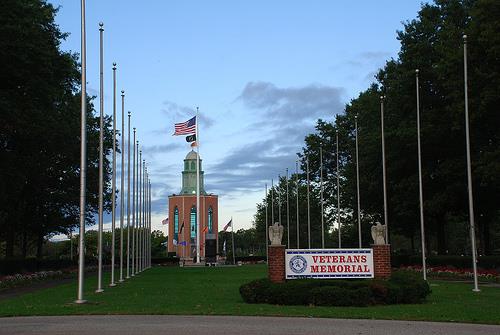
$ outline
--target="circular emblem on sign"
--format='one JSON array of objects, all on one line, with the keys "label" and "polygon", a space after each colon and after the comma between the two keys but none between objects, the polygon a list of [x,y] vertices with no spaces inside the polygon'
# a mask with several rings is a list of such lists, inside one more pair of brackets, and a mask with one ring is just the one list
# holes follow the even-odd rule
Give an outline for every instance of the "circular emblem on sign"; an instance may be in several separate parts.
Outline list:
[{"label": "circular emblem on sign", "polygon": [[307,262],[305,258],[299,255],[298,255],[291,257],[289,264],[290,267],[293,272],[298,274],[302,273],[306,270],[307,266]]}]

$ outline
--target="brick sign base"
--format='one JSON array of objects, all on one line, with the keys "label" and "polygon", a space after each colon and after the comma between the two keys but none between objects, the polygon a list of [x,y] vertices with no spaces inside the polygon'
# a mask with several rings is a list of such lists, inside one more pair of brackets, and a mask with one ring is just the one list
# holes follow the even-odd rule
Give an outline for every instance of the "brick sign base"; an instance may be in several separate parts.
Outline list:
[{"label": "brick sign base", "polygon": [[[285,281],[285,245],[270,245],[268,255],[268,276],[271,281],[277,283],[281,283]],[[373,255],[374,277],[380,279],[388,279],[391,274],[391,264],[390,247],[389,243],[384,245],[370,245],[373,250]]]},{"label": "brick sign base", "polygon": [[273,282],[277,283],[281,283],[285,281],[285,245],[270,245],[268,252],[268,273],[269,279]]},{"label": "brick sign base", "polygon": [[373,250],[374,272],[374,277],[381,279],[388,279],[391,274],[391,267],[390,246],[388,243],[383,245],[371,245]]}]

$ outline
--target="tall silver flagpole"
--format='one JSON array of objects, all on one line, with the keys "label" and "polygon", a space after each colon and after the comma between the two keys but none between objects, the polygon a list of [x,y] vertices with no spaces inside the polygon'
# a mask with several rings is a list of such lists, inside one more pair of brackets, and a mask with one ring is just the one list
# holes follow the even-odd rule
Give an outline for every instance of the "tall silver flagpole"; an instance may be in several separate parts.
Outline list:
[{"label": "tall silver flagpole", "polygon": [[416,98],[417,108],[417,137],[418,151],[418,155],[419,187],[420,214],[421,236],[422,260],[423,279],[427,281],[426,270],[426,254],[425,239],[424,224],[423,195],[422,174],[421,151],[421,144],[420,133],[421,135],[420,126],[420,109],[419,86],[419,70],[417,69],[415,70],[416,78],[416,92],[417,100]]},{"label": "tall silver flagpole", "polygon": [[127,150],[127,249],[126,253],[127,257],[126,265],[127,269],[126,279],[130,279],[130,123],[131,113],[129,110],[128,115],[128,127]]},{"label": "tall silver flagpole", "polygon": [[320,194],[321,214],[321,229],[322,247],[324,250],[325,246],[324,225],[324,211],[323,190],[323,164],[322,159],[323,161],[322,150],[322,146],[320,146]]},{"label": "tall silver flagpole", "polygon": [[148,173],[145,161],[144,159],[143,162],[144,175],[143,180],[143,194],[142,209],[143,213],[142,220],[143,220],[142,225],[143,229],[142,230],[142,239],[141,266],[142,271],[146,270],[145,269],[145,251],[146,229],[146,216],[147,188]]},{"label": "tall silver flagpole", "polygon": [[138,266],[139,244],[139,207],[140,181],[140,171],[139,160],[140,162],[139,153],[139,141],[136,141],[136,159],[134,163],[136,167],[136,193],[135,197],[136,197],[135,201],[136,205],[135,222],[135,254],[134,258],[135,268],[135,274],[138,274],[139,268]]},{"label": "tall silver flagpole", "polygon": [[278,175],[278,182],[277,186],[278,196],[278,221],[281,226],[281,192],[280,187],[281,181],[281,177],[282,176]]},{"label": "tall silver flagpole", "polygon": [[86,302],[83,297],[84,275],[84,264],[85,260],[84,256],[85,250],[85,221],[86,199],[86,113],[87,115],[86,106],[86,41],[85,18],[85,0],[81,0],[81,140],[80,185],[80,206],[79,221],[80,225],[79,236],[79,259],[78,282],[78,290],[76,303],[81,304]]},{"label": "tall silver flagpole", "polygon": [[384,221],[386,230],[385,231],[385,235],[386,243],[389,244],[389,236],[387,205],[387,197],[386,174],[386,169],[385,150],[385,146],[384,123],[384,101],[385,97],[381,95],[380,100],[381,122],[381,132],[382,154],[383,176],[383,185],[384,207]]},{"label": "tall silver flagpole", "polygon": [[265,183],[265,232],[266,258],[267,263],[268,261],[268,244],[269,246],[268,237],[268,202],[267,195],[268,197],[267,187],[267,183]]},{"label": "tall silver flagpole", "polygon": [[271,225],[275,224],[274,223],[274,183],[272,178],[271,183],[271,191],[270,189],[271,197]]},{"label": "tall silver flagpole", "polygon": [[287,204],[286,208],[287,214],[287,248],[291,248],[290,243],[290,229],[289,210],[289,194],[288,175],[288,168],[286,168],[286,200]]},{"label": "tall silver flagpole", "polygon": [[196,133],[197,163],[196,174],[197,172],[196,195],[196,249],[197,247],[196,256],[196,262],[200,264],[200,221],[200,171],[199,150],[200,146],[199,131],[199,107],[196,107]]},{"label": "tall silver flagpole", "polygon": [[142,173],[141,184],[141,191],[140,198],[141,196],[140,205],[140,224],[139,241],[140,241],[139,248],[140,252],[139,263],[139,268],[141,273],[144,269],[143,268],[143,250],[144,228],[144,188],[146,177],[145,165],[145,161],[146,160],[142,159],[141,164]]},{"label": "tall silver flagpole", "polygon": [[359,248],[362,248],[362,238],[361,223],[360,202],[360,195],[359,174],[359,157],[358,152],[359,154],[358,143],[358,125],[357,120],[358,118],[356,114],[355,119],[355,130],[356,138],[355,136],[356,152],[356,176],[357,198],[357,212],[358,230]]},{"label": "tall silver flagpole", "polygon": [[298,160],[296,160],[296,243],[296,248],[299,249],[300,245],[300,237],[299,220],[300,222],[299,213],[299,183],[298,164]]},{"label": "tall silver flagpole", "polygon": [[133,143],[132,141],[133,149],[133,164],[132,197],[132,242],[131,249],[132,247],[131,254],[131,277],[135,276],[135,235],[136,225],[135,221],[136,217],[135,213],[136,209],[136,145],[135,147],[136,139],[136,129],[134,126],[133,131]]},{"label": "tall silver flagpole", "polygon": [[124,187],[124,176],[125,166],[124,161],[125,149],[124,145],[125,135],[124,131],[125,127],[124,116],[124,89],[121,92],[121,111],[122,109],[121,117],[121,127],[120,131],[121,139],[121,177],[120,200],[120,277],[119,282],[124,282],[123,275],[123,251],[124,245],[123,240],[124,236],[123,232],[124,222],[124,194],[125,196]]},{"label": "tall silver flagpole", "polygon": [[100,121],[99,144],[99,198],[98,227],[98,286],[96,292],[97,293],[103,292],[102,285],[102,245],[103,223],[103,154],[104,156],[103,150],[104,114],[104,95],[103,88],[104,84],[103,73],[103,23],[99,22],[100,48]]},{"label": "tall silver flagpole", "polygon": [[144,212],[145,204],[145,194],[147,178],[147,170],[145,162],[145,160],[142,161],[143,177],[142,187],[141,212],[141,235],[140,242],[141,240],[140,248],[141,252],[140,253],[141,257],[140,258],[140,268],[142,272],[144,269],[144,241],[145,233],[144,235],[145,224],[144,226],[145,218],[145,210]]},{"label": "tall silver flagpole", "polygon": [[231,216],[231,221],[232,237],[232,247],[233,261],[233,265],[236,264],[235,261],[235,253],[234,236],[234,224],[233,219]]},{"label": "tall silver flagpole", "polygon": [[142,219],[142,172],[143,174],[142,165],[142,150],[140,150],[139,153],[139,158],[138,165],[139,169],[138,200],[138,225],[137,248],[137,272],[138,274],[141,270],[140,266],[141,248],[141,233],[142,225],[141,227]]},{"label": "tall silver flagpole", "polygon": [[308,249],[311,249],[311,239],[310,220],[310,188],[309,169],[309,160],[307,157],[306,163],[307,173],[306,171],[307,179],[307,215],[308,235]]},{"label": "tall silver flagpole", "polygon": [[151,266],[151,200],[152,196],[151,191],[151,179],[149,179],[149,189],[148,193],[149,197],[148,206],[149,204],[148,212],[149,216],[148,217],[148,232],[149,230],[148,239],[148,268],[152,267]]},{"label": "tall silver flagpole", "polygon": [[477,264],[476,235],[475,234],[474,210],[473,203],[473,190],[471,170],[470,136],[469,127],[468,93],[468,81],[467,58],[467,35],[463,35],[464,53],[464,84],[465,106],[465,115],[466,145],[467,171],[468,191],[469,213],[471,244],[473,262],[474,284],[473,292],[479,292],[480,290],[478,287]]},{"label": "tall silver flagpole", "polygon": [[336,169],[337,175],[337,212],[338,232],[339,248],[341,248],[341,225],[340,204],[340,180],[339,159],[340,161],[339,154],[339,143],[338,130],[336,130],[336,149],[337,171]]},{"label": "tall silver flagpole", "polygon": [[115,279],[115,244],[116,236],[115,238],[116,216],[116,63],[113,63],[113,126],[112,155],[112,227],[111,250],[111,282],[109,286],[113,287],[116,286]]}]

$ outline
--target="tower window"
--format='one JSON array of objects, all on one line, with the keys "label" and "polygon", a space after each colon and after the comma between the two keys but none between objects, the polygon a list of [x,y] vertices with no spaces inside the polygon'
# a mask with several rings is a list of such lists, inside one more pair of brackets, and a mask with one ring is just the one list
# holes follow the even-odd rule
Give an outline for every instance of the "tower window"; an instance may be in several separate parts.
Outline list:
[{"label": "tower window", "polygon": [[210,206],[208,210],[208,233],[212,234],[213,232],[213,210],[211,206]]},{"label": "tower window", "polygon": [[175,207],[174,210],[174,239],[178,241],[178,237],[179,221],[179,212],[178,207]]},{"label": "tower window", "polygon": [[190,216],[190,222],[191,238],[196,238],[197,233],[196,216],[196,208],[194,205],[191,209]]}]

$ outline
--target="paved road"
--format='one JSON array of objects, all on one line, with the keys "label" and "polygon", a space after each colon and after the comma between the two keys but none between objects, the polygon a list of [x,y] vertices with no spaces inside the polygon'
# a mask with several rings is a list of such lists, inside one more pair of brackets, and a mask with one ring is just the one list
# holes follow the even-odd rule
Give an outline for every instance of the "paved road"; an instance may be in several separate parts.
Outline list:
[{"label": "paved road", "polygon": [[56,335],[61,334],[95,335],[99,334],[118,334],[122,335],[135,334],[145,335],[150,334],[181,334],[197,335],[218,334],[259,335],[268,334],[275,335],[318,334],[341,335],[345,334],[354,335],[368,334],[373,335],[417,335],[421,334],[486,335],[500,334],[500,326],[447,323],[371,320],[351,320],[307,318],[221,316],[180,316],[148,315],[140,316],[136,315],[124,316],[74,316],[52,317],[24,317],[0,318],[0,334],[7,334],[11,335],[24,334]]}]

